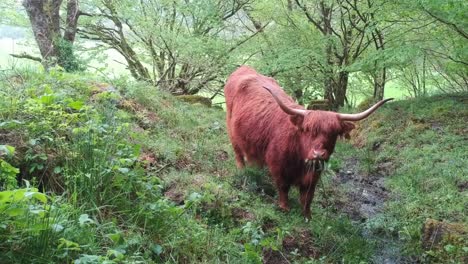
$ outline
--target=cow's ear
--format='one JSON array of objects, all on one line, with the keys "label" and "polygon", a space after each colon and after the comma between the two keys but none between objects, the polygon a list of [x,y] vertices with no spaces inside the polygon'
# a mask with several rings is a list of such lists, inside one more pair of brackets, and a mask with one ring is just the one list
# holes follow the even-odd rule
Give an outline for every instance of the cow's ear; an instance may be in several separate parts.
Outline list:
[{"label": "cow's ear", "polygon": [[355,128],[355,126],[352,122],[348,122],[344,121],[346,122],[342,122],[342,132],[341,130],[340,136],[345,138],[346,139],[350,139],[350,135],[351,131]]},{"label": "cow's ear", "polygon": [[294,115],[290,116],[290,118],[291,123],[293,123],[296,127],[301,128],[302,126],[302,125],[304,118],[302,115]]}]

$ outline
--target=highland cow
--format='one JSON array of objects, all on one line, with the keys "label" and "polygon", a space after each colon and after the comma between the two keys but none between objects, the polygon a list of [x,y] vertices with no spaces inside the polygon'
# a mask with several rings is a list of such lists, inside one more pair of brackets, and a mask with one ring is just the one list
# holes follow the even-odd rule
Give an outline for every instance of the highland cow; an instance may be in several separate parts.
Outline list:
[{"label": "highland cow", "polygon": [[227,124],[228,132],[235,154],[237,166],[242,169],[245,165],[267,166],[279,193],[279,205],[283,210],[288,211],[288,191],[292,185],[299,187],[302,210],[305,217],[310,218],[310,205],[314,195],[315,189],[325,162],[329,159],[334,150],[336,141],[340,137],[349,138],[349,134],[355,126],[352,122],[361,120],[365,118],[390,99],[380,101],[362,113],[354,114],[345,114],[328,111],[308,110],[298,104],[286,94],[274,79],[261,75],[253,69],[246,66],[241,66],[229,77],[224,89],[227,108]]}]

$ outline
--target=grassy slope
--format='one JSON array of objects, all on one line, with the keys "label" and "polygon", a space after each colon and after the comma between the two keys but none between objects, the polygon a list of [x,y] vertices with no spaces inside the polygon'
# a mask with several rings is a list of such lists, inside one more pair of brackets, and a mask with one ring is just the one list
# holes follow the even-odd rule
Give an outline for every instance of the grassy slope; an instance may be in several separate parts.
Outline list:
[{"label": "grassy slope", "polygon": [[354,262],[369,258],[371,245],[360,236],[360,226],[353,226],[348,218],[331,208],[324,208],[330,201],[318,194],[313,210],[313,220],[307,224],[300,214],[297,192],[293,194],[294,203],[292,212],[288,214],[280,212],[275,205],[276,193],[264,171],[252,170],[239,171],[235,168],[231,149],[225,130],[223,110],[184,103],[151,87],[116,79],[113,83],[124,97],[107,90],[108,86],[90,76],[65,74],[53,71],[48,75],[32,71],[21,71],[1,75],[0,143],[16,147],[15,157],[1,156],[8,162],[21,169],[21,177],[48,191],[47,202],[33,189],[27,189],[33,196],[0,181],[8,191],[0,194],[0,214],[4,229],[0,229],[0,254],[6,262],[68,262],[77,259],[81,262],[123,261],[199,263],[260,263],[264,257],[270,261],[283,261],[287,259],[301,262],[310,261],[312,257],[327,262],[345,260]]},{"label": "grassy slope", "polygon": [[[219,238],[220,251],[213,253],[218,261],[231,260],[235,262],[249,260],[255,262],[261,258],[262,254],[266,254],[266,258],[284,260],[282,253],[290,260],[304,261],[311,257],[321,258],[325,261],[336,261],[341,259],[355,261],[369,257],[369,249],[373,246],[366,243],[360,235],[360,228],[353,226],[347,217],[317,205],[329,203],[323,196],[318,195],[314,209],[312,222],[306,223],[300,214],[297,192],[293,194],[294,204],[292,213],[286,214],[279,211],[275,205],[276,193],[265,171],[252,170],[238,171],[234,165],[233,154],[226,133],[224,119],[224,112],[217,109],[208,109],[202,106],[193,106],[175,101],[169,96],[161,98],[161,94],[157,92],[152,93],[144,89],[138,89],[130,96],[146,108],[155,113],[159,120],[147,130],[147,137],[144,141],[149,153],[155,153],[159,158],[168,159],[166,163],[172,164],[179,169],[168,168],[161,176],[164,182],[166,195],[178,201],[199,195],[201,203],[194,216]],[[210,244],[201,246],[195,254],[205,254],[210,248]],[[286,238],[288,249],[283,247]],[[240,252],[246,250],[249,255]]]},{"label": "grassy slope", "polygon": [[364,146],[357,155],[361,156],[361,167],[363,171],[385,174],[387,187],[391,192],[383,214],[370,222],[375,229],[396,237],[404,243],[403,251],[426,261],[463,263],[462,258],[466,256],[468,239],[465,237],[455,241],[446,241],[429,249],[423,250],[421,246],[422,228],[426,219],[434,219],[451,223],[461,223],[466,226],[468,222],[468,200],[467,196],[468,154],[467,126],[468,116],[468,94],[455,94],[457,95],[439,96],[394,102],[361,124],[358,137],[354,142]]},{"label": "grassy slope", "polygon": [[[387,165],[387,185],[392,193],[383,214],[367,223],[378,232],[385,231],[392,235],[397,235],[403,243],[403,252],[413,256],[422,256],[427,260],[431,259],[431,254],[436,256],[433,260],[459,259],[463,253],[463,242],[459,244],[450,252],[433,248],[435,252],[425,252],[420,248],[421,228],[427,217],[452,222],[467,222],[467,209],[466,190],[461,190],[459,186],[466,186],[468,171],[468,147],[465,136],[468,117],[468,110],[466,106],[467,95],[454,95],[447,97],[433,97],[415,100],[399,101],[384,109],[361,125],[357,142],[364,145],[361,149],[351,148],[345,144],[338,145],[335,165],[350,154],[358,156],[361,161],[362,170],[379,170],[382,163]],[[314,217],[311,223],[304,223],[299,213],[297,202],[291,214],[285,214],[276,210],[273,198],[275,194],[264,172],[248,171],[240,172],[233,168],[232,153],[224,131],[223,113],[216,113],[209,119],[200,119],[201,115],[197,115],[198,108],[190,108],[191,115],[182,117],[182,122],[176,124],[169,132],[177,128],[179,139],[164,141],[183,145],[186,154],[192,152],[193,166],[200,168],[188,174],[170,173],[164,177],[166,184],[187,195],[193,192],[199,193],[203,196],[215,196],[216,204],[208,206],[209,211],[207,221],[212,221],[213,214],[226,214],[217,217],[220,224],[229,226],[228,230],[232,230],[243,226],[247,221],[262,229],[265,237],[278,237],[278,233],[288,234],[296,238],[308,232],[313,238],[311,243],[318,256],[334,261],[344,258],[349,261],[364,260],[373,255],[369,251],[372,247],[372,241],[365,242],[358,225],[352,225],[347,217],[326,206],[332,204],[337,197],[325,197],[323,191],[327,189],[338,196],[343,195],[341,190],[332,190],[330,175],[325,176],[321,191],[314,204]],[[140,102],[161,115],[176,118],[177,114],[170,114],[174,109],[158,109],[157,97],[151,98],[146,93],[144,98],[136,97]],[[209,129],[200,135],[195,128],[202,124],[220,126],[221,133],[212,137]],[[276,247],[283,248],[283,253],[295,260],[301,260],[301,254],[306,254],[307,249],[294,256],[289,253],[283,236],[283,241],[276,241]],[[373,154],[369,154],[367,148],[374,146],[377,141],[382,146]],[[201,109],[205,117],[209,117],[210,110]],[[225,152],[229,153],[229,160],[220,159]],[[267,195],[259,195],[259,191],[267,189]],[[206,169],[214,167],[215,171],[206,173]],[[196,142],[204,142],[191,150]],[[297,244],[305,243],[299,238]],[[231,221],[240,223],[232,225]],[[224,234],[230,236],[230,231]]]},{"label": "grassy slope", "polygon": [[[313,220],[306,223],[300,215],[297,191],[292,194],[292,211],[286,214],[278,210],[275,204],[276,193],[264,171],[250,169],[239,172],[234,165],[233,154],[225,131],[224,114],[221,110],[189,105],[147,86],[118,80],[112,84],[120,90],[124,99],[102,92],[98,98],[91,96],[98,82],[71,75],[56,74],[48,77],[35,73],[25,77],[25,83],[5,82],[4,86],[20,86],[15,102],[3,100],[2,119],[23,121],[26,125],[13,128],[19,131],[27,130],[23,142],[28,142],[30,136],[40,129],[21,119],[35,113],[23,113],[21,106],[31,96],[38,98],[51,91],[44,91],[44,84],[58,94],[69,94],[56,102],[68,102],[67,97],[83,101],[96,113],[83,110],[76,123],[70,121],[69,127],[98,123],[103,142],[96,139],[99,149],[106,149],[108,159],[100,159],[98,154],[89,164],[87,157],[77,163],[87,166],[68,165],[83,148],[78,142],[61,143],[63,163],[64,172],[41,174],[56,178],[65,177],[65,186],[74,187],[60,196],[51,195],[50,200],[58,204],[55,212],[61,215],[64,231],[45,237],[50,240],[45,246],[43,237],[37,238],[37,234],[0,233],[9,238],[27,237],[31,243],[10,251],[11,241],[0,245],[0,254],[7,256],[29,252],[39,262],[72,260],[79,258],[83,261],[147,261],[192,263],[196,262],[215,263],[256,263],[266,261],[282,263],[286,259],[300,263],[337,262],[354,263],[371,260],[374,244],[363,236],[363,226],[353,222],[333,204],[344,195],[343,191],[335,188],[331,180],[332,171],[327,171],[313,204]],[[462,121],[466,116],[466,107],[456,99],[431,99],[418,101],[398,102],[366,122],[361,129],[369,136],[366,146],[378,141],[383,142],[376,159],[361,158],[369,163],[367,170],[377,167],[379,163],[391,160],[396,168],[388,183],[398,200],[390,202],[384,215],[373,223],[389,232],[398,232],[407,243],[410,255],[418,251],[417,244],[421,222],[427,217],[442,217],[451,221],[463,221],[463,194],[457,191],[456,183],[466,170],[466,147],[458,143],[463,137],[454,133],[463,129]],[[365,152],[351,147],[347,144],[339,144],[335,158],[329,165],[336,170],[348,154],[362,156]],[[15,164],[27,172],[36,163],[24,160],[26,154],[18,153]],[[86,173],[90,163],[104,171],[104,182]],[[54,130],[46,135],[68,135],[67,129],[60,130],[53,126],[43,126],[40,130]],[[129,154],[122,154],[136,146],[142,146],[137,159]],[[439,134],[432,129],[431,121],[420,124],[427,117],[447,134]],[[50,118],[52,123],[61,123],[61,119],[69,110],[64,111]],[[38,119],[49,116],[40,101]],[[107,170],[107,160],[114,160],[117,156],[120,163]],[[90,196],[79,189],[85,188],[102,190]],[[464,111],[465,115],[452,118],[452,111]],[[405,161],[414,156],[419,157],[411,163]],[[453,155],[446,155],[445,150],[450,147]],[[119,127],[115,133],[108,127]],[[397,205],[405,204],[404,211]],[[84,150],[93,149],[85,144]],[[54,155],[46,155],[46,159],[51,159]],[[439,198],[435,203],[432,194]],[[28,91],[26,97],[20,91]],[[91,219],[88,223],[85,214]]]}]

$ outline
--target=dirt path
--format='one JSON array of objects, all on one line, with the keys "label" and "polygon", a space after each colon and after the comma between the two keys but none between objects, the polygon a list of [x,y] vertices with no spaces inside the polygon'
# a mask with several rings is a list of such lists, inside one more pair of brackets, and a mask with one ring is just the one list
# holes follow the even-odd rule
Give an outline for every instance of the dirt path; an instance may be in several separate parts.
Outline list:
[{"label": "dirt path", "polygon": [[408,260],[401,256],[401,247],[397,238],[388,236],[383,233],[376,233],[366,224],[371,220],[379,215],[383,211],[384,203],[388,198],[389,192],[384,186],[384,175],[378,173],[370,175],[360,175],[357,170],[358,160],[352,158],[345,161],[344,168],[337,173],[333,179],[334,184],[340,185],[340,189],[344,189],[345,195],[350,202],[345,204],[341,209],[354,221],[364,226],[363,236],[375,242],[377,248],[372,259],[374,263],[395,264],[404,263],[408,263]]}]

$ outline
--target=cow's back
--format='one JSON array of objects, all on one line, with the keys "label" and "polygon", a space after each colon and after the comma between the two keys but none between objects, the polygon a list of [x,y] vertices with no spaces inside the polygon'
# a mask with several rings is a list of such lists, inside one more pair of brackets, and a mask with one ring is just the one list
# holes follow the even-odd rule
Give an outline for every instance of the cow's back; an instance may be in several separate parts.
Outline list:
[{"label": "cow's back", "polygon": [[253,69],[247,66],[241,66],[229,76],[224,89],[228,117],[229,119],[234,108],[234,104],[238,104],[243,105],[247,104],[253,107],[256,106],[260,108],[265,101],[265,98],[272,99],[270,95],[262,86],[267,85],[271,88],[277,90],[280,97],[286,96],[285,101],[290,100],[290,99],[279,86],[274,79],[260,74]]},{"label": "cow's back", "polygon": [[233,103],[238,94],[244,92],[245,94],[245,89],[250,83],[254,82],[258,75],[256,71],[251,68],[247,66],[241,66],[229,76],[224,89],[225,98],[226,102],[226,106],[228,114],[228,118],[230,118],[233,107]]},{"label": "cow's back", "polygon": [[279,128],[288,121],[288,115],[283,112],[268,91],[262,87],[267,85],[271,90],[275,90],[276,94],[287,104],[293,102],[291,98],[287,96],[274,79],[259,74],[251,68],[246,66],[242,66],[230,75],[225,86],[225,94],[227,111],[226,118],[228,131],[231,141],[235,148],[240,149],[244,156],[260,165],[264,163],[266,148],[280,130]]}]

